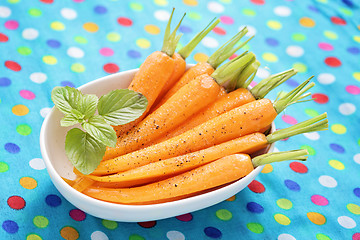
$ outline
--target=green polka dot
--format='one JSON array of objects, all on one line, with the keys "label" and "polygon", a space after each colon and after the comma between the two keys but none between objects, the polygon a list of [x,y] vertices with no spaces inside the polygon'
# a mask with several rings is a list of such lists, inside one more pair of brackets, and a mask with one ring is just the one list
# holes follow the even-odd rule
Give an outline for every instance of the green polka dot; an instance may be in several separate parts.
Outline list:
[{"label": "green polka dot", "polygon": [[34,8],[30,8],[28,11],[28,13],[29,15],[34,17],[38,17],[42,15],[42,11],[40,9]]},{"label": "green polka dot", "polygon": [[274,20],[270,20],[267,22],[267,26],[272,29],[275,30],[279,30],[283,27],[282,26],[281,22]]},{"label": "green polka dot", "polygon": [[129,236],[129,240],[145,240],[145,238],[137,234],[133,234]]},{"label": "green polka dot", "polygon": [[259,234],[263,232],[264,231],[264,227],[261,224],[257,223],[249,223],[246,225],[249,230],[255,233],[258,233]]},{"label": "green polka dot", "polygon": [[328,38],[329,39],[334,40],[338,39],[338,36],[335,32],[326,30],[325,32],[324,30],[324,36]]},{"label": "green polka dot", "polygon": [[71,69],[72,71],[77,73],[81,73],[85,71],[85,66],[80,63],[75,63],[71,65]]},{"label": "green polka dot", "polygon": [[283,198],[282,199],[278,199],[276,202],[279,207],[283,209],[287,210],[291,209],[293,205],[291,201],[287,199]]},{"label": "green polka dot", "polygon": [[74,38],[75,42],[79,43],[80,44],[87,44],[88,42],[88,41],[85,37],[79,36],[75,36]]},{"label": "green polka dot", "polygon": [[245,8],[246,9],[242,9],[242,13],[247,16],[255,16],[256,14],[256,13],[253,9]]},{"label": "green polka dot", "polygon": [[135,2],[131,2],[129,5],[132,10],[137,11],[142,11],[143,9],[143,5],[139,3]]},{"label": "green polka dot", "polygon": [[302,149],[306,149],[309,153],[309,155],[313,156],[314,154],[315,156],[316,152],[314,148],[308,145],[303,145],[299,147]]},{"label": "green polka dot", "polygon": [[42,237],[38,236],[40,235],[34,234],[29,234],[28,236],[27,234],[26,240],[42,240]]},{"label": "green polka dot", "polygon": [[49,222],[49,221],[46,217],[42,216],[35,216],[33,219],[33,223],[36,227],[41,228],[46,228],[48,226]]},{"label": "green polka dot", "polygon": [[216,215],[220,220],[227,221],[231,219],[232,219],[232,214],[229,210],[225,209],[221,209],[217,211],[216,210]]},{"label": "green polka dot", "polygon": [[341,8],[343,7],[339,8],[340,12],[341,12],[346,15],[349,16],[353,16],[353,13],[350,9],[346,8]]},{"label": "green polka dot", "polygon": [[195,20],[200,20],[202,18],[200,14],[196,12],[189,12],[187,15],[190,19]]},{"label": "green polka dot", "polygon": [[311,117],[314,117],[319,115],[319,112],[314,109],[306,108],[305,110],[305,114]]},{"label": "green polka dot", "polygon": [[18,47],[17,50],[19,54],[26,56],[30,55],[32,52],[32,50],[30,48],[26,47]]},{"label": "green polka dot", "polygon": [[286,215],[278,213],[279,214],[275,214],[274,217],[275,221],[282,225],[288,225],[292,222],[291,221]]},{"label": "green polka dot", "polygon": [[220,2],[228,4],[232,2],[232,0],[220,0]]},{"label": "green polka dot", "polygon": [[55,65],[57,63],[57,59],[53,56],[49,55],[45,56],[42,58],[42,59],[44,63],[51,65]]},{"label": "green polka dot", "polygon": [[356,204],[350,203],[348,204],[346,205],[348,206],[346,206],[349,211],[354,214],[359,215],[360,215],[360,206]]},{"label": "green polka dot", "polygon": [[327,3],[329,1],[327,0],[316,0],[319,2],[323,3]]},{"label": "green polka dot", "polygon": [[116,42],[120,41],[121,38],[120,34],[119,34],[115,32],[111,32],[109,33],[108,33],[106,37],[108,41],[112,42]]},{"label": "green polka dot", "polygon": [[21,0],[8,0],[9,3],[14,4],[19,2]]},{"label": "green polka dot", "polygon": [[332,131],[337,134],[342,135],[340,134],[345,134],[347,132],[347,128],[344,125],[340,124],[335,124],[331,125],[331,131]]},{"label": "green polka dot", "polygon": [[272,53],[266,52],[267,53],[263,53],[262,57],[265,61],[272,62],[276,62],[278,61],[278,57],[276,55]]},{"label": "green polka dot", "polygon": [[105,228],[112,230],[116,229],[118,227],[118,223],[114,221],[108,220],[102,220],[102,223]]},{"label": "green polka dot", "polygon": [[344,170],[345,168],[344,164],[341,162],[337,160],[333,159],[332,160],[328,160],[330,161],[328,162],[330,166],[337,170]]},{"label": "green polka dot", "polygon": [[319,233],[317,234],[316,235],[316,239],[319,240],[331,240],[331,238],[326,235]]},{"label": "green polka dot", "polygon": [[0,173],[3,173],[8,171],[9,169],[9,165],[5,162],[0,162]]},{"label": "green polka dot", "polygon": [[306,73],[307,71],[307,66],[305,64],[298,62],[297,62],[293,64],[293,68],[299,72],[300,73]]},{"label": "green polka dot", "polygon": [[16,131],[21,135],[26,136],[30,134],[31,134],[32,130],[31,126],[30,126],[27,124],[20,124],[16,127]]},{"label": "green polka dot", "polygon": [[293,40],[299,42],[305,41],[306,40],[306,36],[304,34],[300,33],[293,33],[291,37],[292,39]]}]

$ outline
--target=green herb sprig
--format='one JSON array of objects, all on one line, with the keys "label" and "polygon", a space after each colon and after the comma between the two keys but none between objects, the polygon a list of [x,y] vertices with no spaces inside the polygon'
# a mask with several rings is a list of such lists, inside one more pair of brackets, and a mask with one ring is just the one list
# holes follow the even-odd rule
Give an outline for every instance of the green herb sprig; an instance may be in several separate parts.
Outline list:
[{"label": "green herb sprig", "polygon": [[135,120],[145,112],[148,102],[145,96],[137,92],[127,89],[120,89],[114,90],[99,98],[95,95],[91,94],[84,94],[79,90],[68,86],[66,87],[55,87],[52,91],[51,98],[55,105],[55,107],[65,115],[60,121],[60,125],[64,127],[69,127],[78,124],[83,128],[71,128],[67,133],[65,143],[65,151],[68,158],[73,165],[83,174],[89,174],[95,170],[100,163],[107,147],[116,147],[117,136],[112,126],[121,125],[128,123]]}]

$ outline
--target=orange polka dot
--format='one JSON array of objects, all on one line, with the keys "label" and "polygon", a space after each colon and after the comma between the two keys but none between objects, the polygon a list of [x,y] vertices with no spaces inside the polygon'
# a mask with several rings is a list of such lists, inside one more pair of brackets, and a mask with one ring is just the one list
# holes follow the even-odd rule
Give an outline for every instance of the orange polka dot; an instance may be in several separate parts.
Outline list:
[{"label": "orange polka dot", "polygon": [[236,197],[235,195],[231,197],[227,199],[225,200],[227,201],[235,201]]},{"label": "orange polka dot", "polygon": [[269,173],[273,171],[273,166],[269,164],[266,164],[262,170],[261,173]]},{"label": "orange polka dot", "polygon": [[208,59],[209,58],[206,54],[202,53],[196,53],[194,56],[194,60],[198,62],[206,62]]},{"label": "orange polka dot", "polygon": [[314,20],[308,17],[304,17],[299,20],[300,25],[303,25],[301,26],[306,27],[311,28],[315,26],[316,24]]},{"label": "orange polka dot", "polygon": [[325,216],[319,213],[315,212],[308,212],[307,215],[308,219],[312,222],[317,225],[322,225],[326,223],[326,219]]},{"label": "orange polka dot", "polygon": [[19,105],[15,105],[12,109],[13,114],[14,114],[18,116],[23,116],[28,114],[29,113],[29,109],[24,105],[20,104]]},{"label": "orange polka dot", "polygon": [[197,0],[183,0],[183,3],[189,6],[197,6],[198,4]]},{"label": "orange polka dot", "polygon": [[155,25],[149,24],[150,25],[146,25],[144,28],[147,33],[154,35],[156,35],[160,33],[160,29],[159,27]]},{"label": "orange polka dot", "polygon": [[87,31],[93,33],[98,31],[99,29],[98,25],[92,22],[88,22],[84,24],[83,23],[83,28]]},{"label": "orange polka dot", "polygon": [[33,189],[37,187],[37,182],[34,178],[28,177],[22,177],[19,182],[21,186],[25,188],[26,189]]},{"label": "orange polka dot", "polygon": [[64,227],[60,230],[60,234],[64,239],[69,240],[77,240],[79,238],[79,234],[77,230],[72,227],[68,226]]}]

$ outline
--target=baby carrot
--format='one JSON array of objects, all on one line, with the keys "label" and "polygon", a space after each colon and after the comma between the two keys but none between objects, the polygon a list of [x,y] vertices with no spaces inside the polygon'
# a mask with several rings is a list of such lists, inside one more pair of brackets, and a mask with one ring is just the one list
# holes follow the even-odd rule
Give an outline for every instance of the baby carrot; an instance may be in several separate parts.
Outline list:
[{"label": "baby carrot", "polygon": [[91,197],[105,201],[116,203],[136,205],[141,205],[161,203],[167,202],[201,192],[205,190],[214,188],[237,180],[249,174],[257,166],[272,162],[290,160],[299,160],[303,161],[307,159],[308,150],[296,150],[298,151],[279,152],[266,154],[258,156],[252,159],[248,154],[240,154],[230,155],[176,176],[157,182],[137,187],[129,188],[111,188],[91,187],[82,192]]}]

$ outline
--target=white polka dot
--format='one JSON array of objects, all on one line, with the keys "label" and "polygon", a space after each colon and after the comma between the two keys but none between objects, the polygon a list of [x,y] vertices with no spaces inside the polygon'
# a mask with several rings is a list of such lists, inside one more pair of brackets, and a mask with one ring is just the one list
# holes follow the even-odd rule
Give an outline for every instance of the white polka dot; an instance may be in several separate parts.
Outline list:
[{"label": "white polka dot", "polygon": [[60,12],[62,16],[66,19],[71,20],[75,19],[77,17],[77,13],[74,9],[68,8],[62,8]]},{"label": "white polka dot", "polygon": [[285,6],[279,6],[274,8],[274,13],[278,16],[282,17],[286,17],[290,16],[292,12],[290,8]]},{"label": "white polka dot", "polygon": [[35,72],[30,75],[30,80],[36,83],[40,84],[46,81],[47,79],[47,75],[41,72]]},{"label": "white polka dot", "polygon": [[300,46],[289,46],[288,48],[287,46],[286,52],[289,56],[296,57],[301,57],[304,53],[303,47],[302,49]]},{"label": "white polka dot", "polygon": [[105,233],[101,231],[94,231],[91,235],[91,240],[109,240],[108,236]]},{"label": "white polka dot", "polygon": [[39,158],[35,158],[29,161],[29,163],[30,167],[36,170],[41,170],[45,169],[45,165],[43,161],[43,159]]},{"label": "white polka dot", "polygon": [[256,72],[256,77],[259,77],[261,79],[268,78],[266,77],[270,76],[270,72],[267,70],[261,67],[259,67],[257,73]]},{"label": "white polka dot", "polygon": [[356,222],[351,218],[347,216],[339,216],[337,220],[339,224],[343,227],[347,229],[351,229],[356,227]]},{"label": "white polka dot", "polygon": [[40,111],[40,114],[44,119],[51,110],[51,108],[42,108]]},{"label": "white polka dot", "polygon": [[273,152],[279,152],[280,150],[276,147],[275,146]]},{"label": "white polka dot", "polygon": [[11,9],[9,8],[4,6],[0,6],[0,17],[2,18],[6,18],[10,16],[11,14]]},{"label": "white polka dot", "polygon": [[37,38],[39,34],[38,30],[31,28],[28,28],[24,29],[22,33],[22,37],[27,40],[33,40]]},{"label": "white polka dot", "polygon": [[220,13],[224,12],[225,9],[224,6],[217,2],[212,2],[214,1],[210,2],[207,5],[208,10],[214,13]]},{"label": "white polka dot", "polygon": [[333,74],[327,73],[322,73],[318,75],[317,79],[319,83],[326,85],[333,83],[335,80],[335,76]]},{"label": "white polka dot", "polygon": [[325,187],[331,188],[335,188],[337,185],[337,181],[332,177],[327,175],[323,175],[321,176],[320,176],[318,180],[321,185]]},{"label": "white polka dot", "polygon": [[168,11],[164,10],[157,10],[156,12],[155,10],[154,16],[157,20],[162,21],[168,21],[170,17],[171,14]]},{"label": "white polka dot", "polygon": [[339,105],[339,112],[344,115],[349,115],[353,114],[356,110],[356,106],[354,104],[350,103],[344,103]]},{"label": "white polka dot", "polygon": [[[250,37],[255,35],[257,31],[255,27],[248,25],[246,25],[246,27],[247,27],[248,31],[245,36],[248,37]],[[238,30],[239,31],[240,31],[245,27],[245,25],[243,25],[239,27]]]},{"label": "white polka dot", "polygon": [[303,135],[307,138],[311,140],[317,140],[321,137],[320,136],[317,132],[312,132],[310,133],[304,133]]},{"label": "white polka dot", "polygon": [[280,240],[296,240],[296,238],[289,234],[283,233],[284,234],[280,234],[277,239]]},{"label": "white polka dot", "polygon": [[81,49],[77,47],[70,47],[67,51],[67,53],[70,57],[75,58],[82,58],[84,55],[84,51]]},{"label": "white polka dot", "polygon": [[185,240],[185,237],[181,232],[177,231],[168,231],[166,234],[167,238],[170,240]]},{"label": "white polka dot", "polygon": [[358,164],[360,164],[360,153],[358,153],[354,155],[353,160]]},{"label": "white polka dot", "polygon": [[215,48],[218,47],[219,43],[218,42],[215,38],[210,37],[206,37],[202,40],[202,44],[207,47],[211,48]]}]

